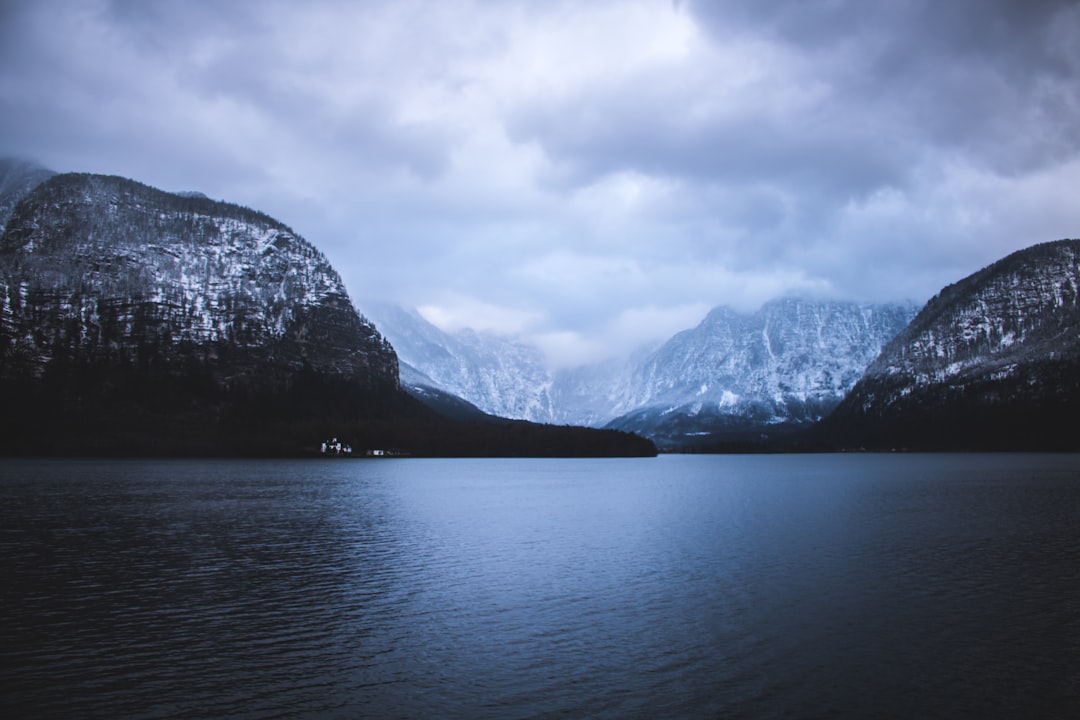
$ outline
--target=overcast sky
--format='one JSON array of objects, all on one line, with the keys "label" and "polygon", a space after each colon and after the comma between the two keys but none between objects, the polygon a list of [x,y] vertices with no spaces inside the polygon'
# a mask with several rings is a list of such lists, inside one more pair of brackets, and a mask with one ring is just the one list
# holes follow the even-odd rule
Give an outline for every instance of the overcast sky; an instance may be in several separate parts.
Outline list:
[{"label": "overcast sky", "polygon": [[1080,234],[1080,3],[1049,0],[805,0],[676,2],[670,0],[301,2],[0,0],[0,153],[38,161],[53,170],[119,174],[168,190],[194,190],[259,209],[286,223],[326,253],[360,307],[371,297],[415,307],[446,330],[466,326],[516,333],[539,343],[557,364],[591,359],[695,325],[709,308],[723,303],[749,310],[781,294],[924,302],[942,287],[1018,248]]}]

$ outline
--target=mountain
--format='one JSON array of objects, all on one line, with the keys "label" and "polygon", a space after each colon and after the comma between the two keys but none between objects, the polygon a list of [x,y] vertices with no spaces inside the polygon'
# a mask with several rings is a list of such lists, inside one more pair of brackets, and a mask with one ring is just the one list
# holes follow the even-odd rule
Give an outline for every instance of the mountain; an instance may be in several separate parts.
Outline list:
[{"label": "mountain", "polygon": [[435,410],[444,416],[457,420],[479,422],[486,422],[501,419],[486,412],[459,396],[443,390],[433,381],[407,363],[399,361],[401,385],[404,391],[425,405]]},{"label": "mountain", "polygon": [[16,204],[32,191],[36,187],[56,173],[30,162],[9,158],[0,158],[0,232],[1,234]]},{"label": "mountain", "polygon": [[624,412],[606,426],[642,433],[667,446],[699,445],[728,440],[747,440],[807,426],[832,411],[887,342],[905,327],[916,311],[911,304],[869,304],[788,298],[769,302],[753,313],[741,313],[725,307],[716,308],[695,328],[678,333],[646,359],[634,372],[617,410]]},{"label": "mountain", "polygon": [[1080,399],[1080,239],[1040,244],[1015,253],[944,289],[922,309],[907,328],[888,344],[826,423],[822,431],[846,447],[946,449],[1080,449],[1076,420]]},{"label": "mountain", "polygon": [[625,406],[626,398],[633,392],[634,372],[655,349],[655,345],[644,345],[624,357],[618,357],[576,367],[558,369],[552,374],[551,393],[554,415],[557,422],[576,423],[599,427],[605,425],[619,414],[619,409]]},{"label": "mountain", "polygon": [[339,276],[320,251],[283,224],[259,212],[192,193],[172,194],[124,178],[79,174],[54,175],[23,195],[13,208],[0,239],[0,429],[0,453],[296,455],[334,434],[360,448],[399,448],[415,454],[464,455],[649,455],[656,447],[627,433],[504,422],[460,407],[440,415],[401,390],[397,354],[372,323],[357,313]]},{"label": "mountain", "polygon": [[199,197],[173,195],[124,178],[77,174],[55,175],[26,195],[13,211],[0,240],[0,381],[9,393],[27,400],[21,412],[6,414],[15,432],[37,411],[44,425],[55,420],[53,409],[43,401],[59,402],[70,419],[100,411],[123,431],[114,434],[118,442],[141,423],[165,426],[170,433],[197,433],[201,416],[223,416],[241,425],[257,414],[282,421],[313,416],[316,406],[326,406],[328,416],[353,415],[348,403],[391,404],[398,387],[397,357],[374,327],[356,313],[340,278],[320,252],[281,223],[252,210]]},{"label": "mountain", "polygon": [[406,389],[415,395],[427,397],[436,391],[457,397],[491,415],[547,423],[556,421],[551,395],[552,378],[542,354],[537,348],[500,335],[467,329],[454,333],[444,332],[417,313],[388,303],[370,301],[364,303],[364,312],[383,330],[403,362],[411,371],[402,381]]},{"label": "mountain", "polygon": [[226,379],[230,385],[261,382],[277,372],[295,372],[305,368],[347,376],[366,385],[397,387],[397,357],[371,324],[357,315],[341,280],[322,254],[287,227],[256,211],[203,198],[177,196],[119,177],[68,174],[55,176],[29,194],[14,211],[0,240],[3,300],[0,324],[5,342],[0,378],[40,378],[48,369],[74,352],[83,362],[112,361],[211,366],[220,355],[231,355]]},{"label": "mountain", "polygon": [[467,329],[452,333],[439,329],[416,312],[385,302],[367,301],[363,305],[365,314],[372,318],[398,352],[402,368],[402,386],[413,395],[426,401],[437,396],[491,415],[554,424],[600,426],[615,416],[613,409],[624,395],[627,380],[643,353],[574,368],[549,370],[543,354],[537,347],[504,335]]},{"label": "mountain", "polygon": [[539,350],[508,338],[469,331],[444,333],[415,312],[376,302],[364,307],[386,334],[412,374],[404,384],[415,394],[442,392],[492,414],[551,422],[609,427],[651,436],[670,446],[705,443],[722,439],[752,437],[807,425],[830,412],[882,348],[914,316],[916,308],[909,304],[865,304],[785,298],[767,304],[754,314],[739,313],[727,308],[715,308],[697,328],[681,332],[653,351],[570,369],[546,370]]}]

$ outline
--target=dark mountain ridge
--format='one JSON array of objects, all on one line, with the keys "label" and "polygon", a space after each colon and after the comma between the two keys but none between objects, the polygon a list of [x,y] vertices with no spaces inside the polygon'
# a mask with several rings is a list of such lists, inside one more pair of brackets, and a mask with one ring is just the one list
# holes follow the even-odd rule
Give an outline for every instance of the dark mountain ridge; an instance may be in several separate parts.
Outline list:
[{"label": "dark mountain ridge", "polygon": [[[610,388],[603,400],[633,409],[606,431],[503,420],[442,391],[423,370],[400,366],[395,350],[355,308],[339,276],[321,253],[287,226],[257,211],[190,193],[168,193],[125,178],[80,174],[55,175],[30,164],[0,165],[0,196],[5,214],[0,246],[0,453],[126,454],[297,454],[334,434],[359,447],[399,448],[420,455],[572,455],[655,454],[653,444],[625,431],[651,432],[676,447],[721,450],[858,449],[1080,449],[1075,417],[1080,407],[1080,240],[1043,243],[1011,255],[942,290],[904,327],[914,308],[784,300],[770,303],[752,318],[717,309],[697,328],[677,335]],[[411,395],[402,389],[401,371],[406,372]],[[804,432],[835,405],[833,414]]]},{"label": "dark mountain ridge", "polygon": [[175,195],[124,178],[81,174],[56,175],[28,191],[13,208],[0,241],[0,450],[11,453],[172,454],[295,454],[334,434],[359,447],[396,447],[417,454],[653,454],[656,450],[627,434],[496,422],[453,423],[401,391],[397,355],[374,326],[356,311],[339,276],[319,251],[283,224],[262,213],[190,193]]},{"label": "dark mountain ridge", "polygon": [[38,185],[15,206],[0,239],[0,379],[5,395],[5,437],[12,449],[43,450],[42,444],[56,443],[90,452],[203,451],[222,444],[206,428],[220,425],[225,447],[276,446],[284,440],[260,433],[269,425],[378,415],[397,409],[397,357],[375,329],[354,311],[340,278],[320,253],[286,226],[257,211],[204,198],[173,195],[125,178],[65,173]]},{"label": "dark mountain ridge", "polygon": [[818,432],[843,447],[934,449],[1080,449],[1076,417],[1080,407],[1080,239],[1042,243],[1012,254],[943,289],[883,351]]},{"label": "dark mountain ridge", "polygon": [[373,326],[355,313],[341,280],[322,254],[284,225],[257,211],[204,198],[176,196],[124,178],[70,174],[56,176],[30,193],[14,211],[0,240],[0,264],[8,281],[0,317],[7,341],[0,376],[41,376],[46,366],[69,353],[85,360],[104,359],[137,362],[140,354],[157,354],[161,362],[179,364],[230,355],[229,367],[221,366],[221,380],[232,385],[272,372],[294,372],[304,367],[344,375],[368,385],[397,385],[396,356]]}]

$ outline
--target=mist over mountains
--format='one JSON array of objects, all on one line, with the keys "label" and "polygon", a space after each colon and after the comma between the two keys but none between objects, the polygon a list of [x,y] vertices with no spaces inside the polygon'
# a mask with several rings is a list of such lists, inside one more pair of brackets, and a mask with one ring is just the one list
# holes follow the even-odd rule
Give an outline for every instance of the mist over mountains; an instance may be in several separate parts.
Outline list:
[{"label": "mist over mountains", "polygon": [[371,300],[359,312],[324,255],[287,226],[255,210],[212,200],[196,192],[169,193],[123,178],[78,174],[57,175],[28,162],[0,161],[0,387],[5,399],[1,430],[6,451],[50,451],[61,435],[63,447],[114,453],[288,453],[344,426],[370,446],[405,445],[436,454],[649,454],[652,440],[667,449],[1080,449],[1072,427],[1080,399],[1080,240],[1032,245],[944,289],[921,310],[910,303],[866,303],[794,297],[774,300],[749,313],[717,306],[698,324],[653,347],[597,364],[552,371],[539,349],[511,337],[472,330],[445,333],[414,311]]},{"label": "mist over mountains", "polygon": [[56,173],[26,160],[8,159],[0,158],[0,231],[6,225],[16,204],[36,187]]},{"label": "mist over mountains", "polygon": [[770,302],[754,313],[740,313],[727,308],[715,308],[697,327],[680,332],[651,352],[571,369],[546,370],[540,350],[504,337],[467,330],[452,334],[443,332],[415,312],[380,304],[366,304],[371,316],[394,345],[404,363],[418,372],[409,380],[414,387],[435,388],[458,395],[490,414],[524,413],[517,416],[539,421],[614,427],[637,432],[676,445],[734,433],[738,435],[812,423],[830,413],[886,343],[906,326],[917,310],[913,304],[875,304],[787,298]]},{"label": "mist over mountains", "polygon": [[656,453],[651,443],[621,432],[551,428],[490,418],[471,426],[448,420],[400,390],[397,354],[375,327],[354,308],[340,277],[321,253],[287,226],[257,211],[191,193],[171,194],[125,178],[80,174],[51,175],[35,186],[24,171],[22,181],[6,184],[18,194],[0,238],[0,451],[22,453],[67,454],[303,454],[334,434],[366,448],[401,448],[411,453],[449,455],[598,455]]},{"label": "mist over mountains", "polygon": [[752,314],[716,307],[698,326],[676,334],[658,348],[599,364],[550,371],[536,348],[504,336],[468,331],[444,333],[415,312],[375,303],[372,312],[410,370],[407,385],[414,394],[445,392],[493,414],[520,412],[530,419],[615,428],[648,436],[665,449],[1075,449],[1080,447],[1073,418],[1080,405],[1080,322],[1077,318],[1078,240],[1062,240],[1024,249],[946,288],[921,309],[912,303],[865,304],[789,297],[767,303]]},{"label": "mist over mountains", "polygon": [[769,302],[753,313],[740,313],[727,308],[715,308],[697,327],[677,334],[633,370],[617,410],[620,414],[606,426],[644,433],[673,446],[750,438],[807,427],[832,412],[884,345],[906,326],[917,310],[912,304],[874,304],[789,298]]},{"label": "mist over mountains", "polygon": [[363,311],[377,326],[390,329],[388,337],[402,363],[404,384],[409,387],[436,389],[458,396],[485,412],[497,416],[549,423],[558,421],[551,394],[553,380],[542,354],[537,348],[494,333],[466,329],[453,334],[442,331],[415,311],[379,301],[363,301]]}]

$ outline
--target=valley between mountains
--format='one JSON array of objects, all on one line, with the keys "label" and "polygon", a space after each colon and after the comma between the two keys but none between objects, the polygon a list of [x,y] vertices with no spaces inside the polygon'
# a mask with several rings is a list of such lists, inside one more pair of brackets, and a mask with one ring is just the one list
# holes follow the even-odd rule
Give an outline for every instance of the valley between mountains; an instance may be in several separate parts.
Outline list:
[{"label": "valley between mountains", "polygon": [[355,305],[327,258],[291,228],[255,210],[188,193],[168,193],[124,178],[79,174],[56,175],[26,162],[0,163],[0,374],[2,451],[8,453],[304,455],[331,434],[346,436],[356,447],[392,447],[416,455],[648,455],[660,450],[699,451],[886,449],[1080,449],[1074,423],[1080,395],[1080,240],[1037,243],[948,286],[922,307],[909,302],[874,304],[822,298],[779,298],[750,313],[720,307],[658,346],[594,365],[552,371],[539,349],[515,338],[472,331],[444,332],[412,310],[372,300]]}]

